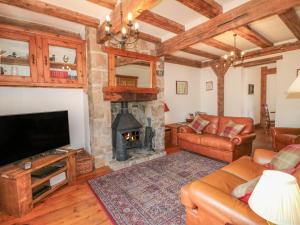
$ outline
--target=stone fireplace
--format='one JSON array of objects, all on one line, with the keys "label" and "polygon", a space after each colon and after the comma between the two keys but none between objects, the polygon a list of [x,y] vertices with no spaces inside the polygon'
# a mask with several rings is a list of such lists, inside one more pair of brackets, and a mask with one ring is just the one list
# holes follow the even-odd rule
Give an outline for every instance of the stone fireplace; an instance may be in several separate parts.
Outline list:
[{"label": "stone fireplace", "polygon": [[[112,124],[117,115],[121,110],[121,103],[113,103],[104,100],[102,89],[108,85],[108,69],[107,54],[101,50],[101,45],[97,44],[96,39],[96,29],[88,27],[86,29],[88,76],[88,98],[89,108],[90,134],[91,152],[94,158],[96,168],[108,165],[112,167],[113,159],[113,155]],[[153,128],[155,132],[155,135],[153,139],[153,149],[157,152],[159,156],[164,154],[164,113],[163,109],[164,93],[164,80],[163,73],[164,63],[162,58],[157,64],[157,87],[159,90],[156,100],[141,102],[128,102],[128,110],[142,126],[140,130],[140,137],[142,142],[144,141],[145,127],[148,125],[147,118],[151,118]],[[139,40],[134,51],[141,53],[153,55],[155,52],[155,45],[142,40]],[[129,163],[114,168],[119,168],[143,161],[152,159],[155,156],[149,156],[142,159],[131,160]]]}]

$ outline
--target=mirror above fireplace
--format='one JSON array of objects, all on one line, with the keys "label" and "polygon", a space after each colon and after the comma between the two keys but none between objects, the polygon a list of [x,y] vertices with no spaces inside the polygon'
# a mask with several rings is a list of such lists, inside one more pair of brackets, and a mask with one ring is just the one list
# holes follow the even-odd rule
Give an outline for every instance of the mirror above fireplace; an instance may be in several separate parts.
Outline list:
[{"label": "mirror above fireplace", "polygon": [[104,95],[104,99],[112,102],[133,101],[148,101],[157,99],[158,90],[156,86],[156,64],[158,57],[153,56],[125,50],[108,47],[102,47],[102,50],[108,54],[108,86],[103,88]]}]

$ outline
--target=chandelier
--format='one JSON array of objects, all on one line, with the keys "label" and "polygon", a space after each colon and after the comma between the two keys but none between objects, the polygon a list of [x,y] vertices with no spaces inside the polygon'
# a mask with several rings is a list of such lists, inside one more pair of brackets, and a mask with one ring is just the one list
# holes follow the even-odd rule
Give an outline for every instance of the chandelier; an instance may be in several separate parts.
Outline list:
[{"label": "chandelier", "polygon": [[127,48],[132,48],[138,39],[139,33],[139,25],[137,22],[133,23],[133,15],[130,11],[127,16],[127,22],[123,17],[123,9],[122,0],[118,0],[118,4],[120,4],[120,12],[121,26],[122,26],[121,30],[121,34],[111,32],[111,26],[112,28],[111,19],[109,15],[106,16],[106,18],[105,31],[106,35],[109,39],[109,42],[112,46],[124,49]]},{"label": "chandelier", "polygon": [[227,62],[230,66],[234,66],[238,64],[239,62],[243,62],[245,53],[244,51],[239,52],[236,46],[236,42],[237,34],[233,34],[234,40],[234,51],[232,51],[229,53],[224,55],[223,57]]}]

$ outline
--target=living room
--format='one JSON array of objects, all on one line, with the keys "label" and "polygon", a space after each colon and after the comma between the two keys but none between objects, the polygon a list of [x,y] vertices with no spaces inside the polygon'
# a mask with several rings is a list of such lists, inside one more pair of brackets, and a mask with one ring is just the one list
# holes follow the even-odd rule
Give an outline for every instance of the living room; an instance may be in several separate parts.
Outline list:
[{"label": "living room", "polygon": [[4,0],[0,1],[0,145],[3,150],[0,162],[0,224],[231,224],[300,224],[300,120],[300,0],[294,0],[250,0]]}]

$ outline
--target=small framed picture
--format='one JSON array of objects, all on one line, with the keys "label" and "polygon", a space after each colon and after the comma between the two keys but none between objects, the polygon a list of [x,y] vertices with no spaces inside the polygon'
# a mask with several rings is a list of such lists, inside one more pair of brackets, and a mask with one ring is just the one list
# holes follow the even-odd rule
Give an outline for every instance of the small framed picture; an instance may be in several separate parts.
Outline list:
[{"label": "small framed picture", "polygon": [[296,77],[300,76],[300,69],[297,69],[297,73]]},{"label": "small framed picture", "polygon": [[213,81],[207,81],[206,84],[206,91],[210,91],[213,90]]},{"label": "small framed picture", "polygon": [[254,84],[248,84],[248,95],[253,95],[254,93]]},{"label": "small framed picture", "polygon": [[188,82],[186,81],[176,81],[176,94],[178,94],[187,95],[188,93]]}]

